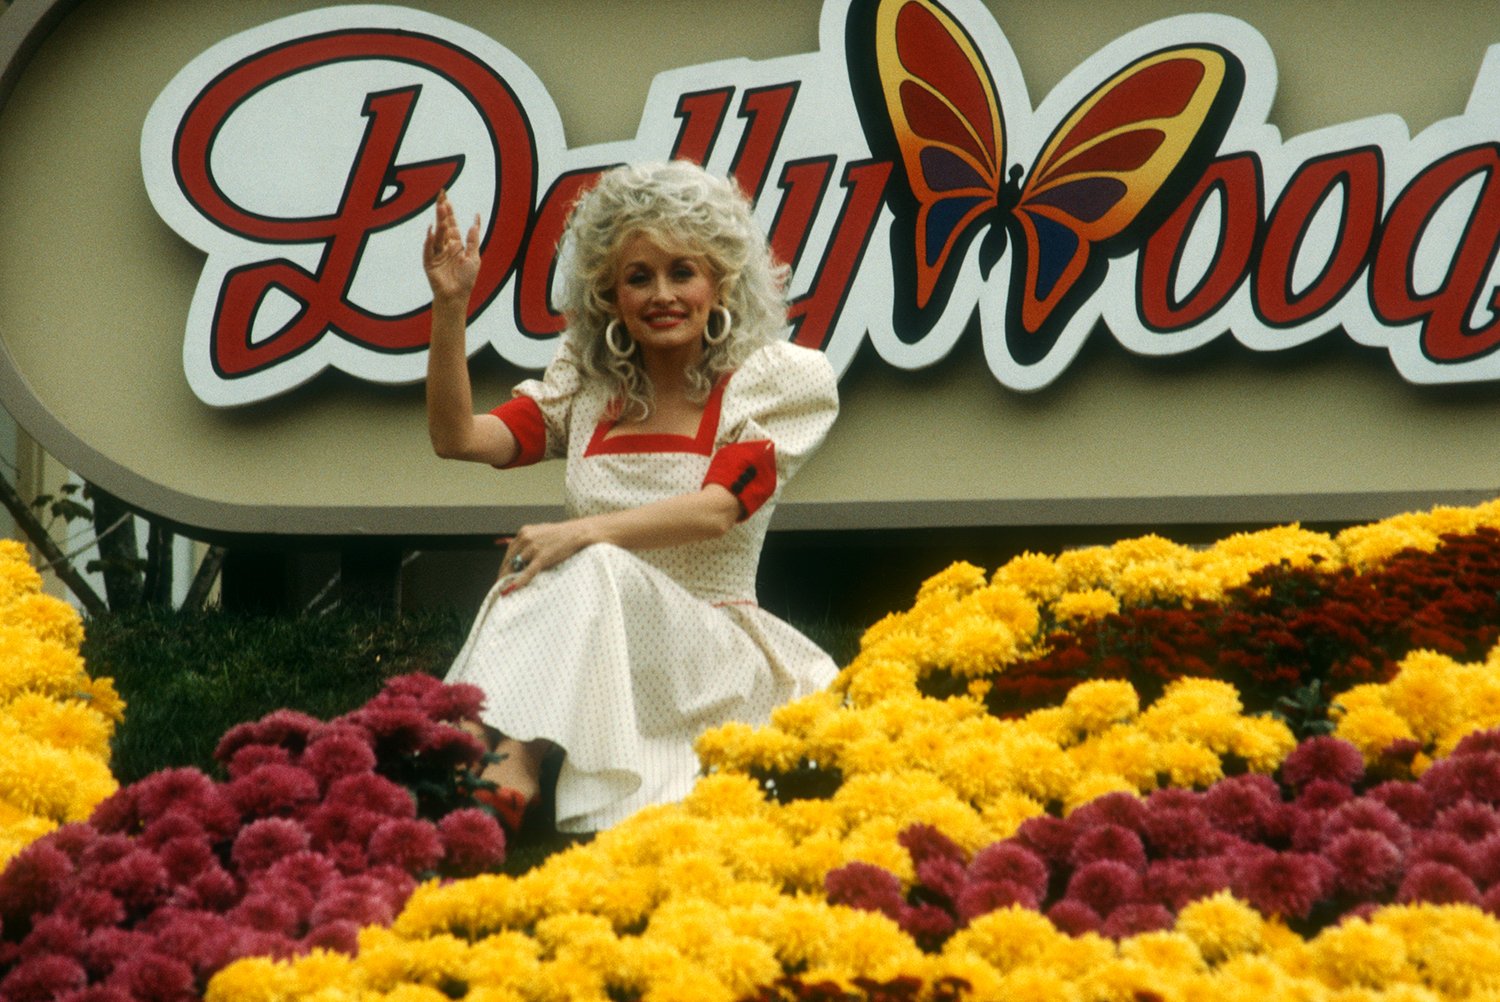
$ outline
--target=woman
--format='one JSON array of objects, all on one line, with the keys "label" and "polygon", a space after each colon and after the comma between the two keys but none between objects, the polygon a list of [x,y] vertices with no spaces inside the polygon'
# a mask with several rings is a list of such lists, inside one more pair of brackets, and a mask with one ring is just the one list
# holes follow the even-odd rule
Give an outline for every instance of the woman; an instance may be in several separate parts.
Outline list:
[{"label": "woman", "polygon": [[831,660],[804,636],[755,605],[754,577],[766,527],[783,483],[820,443],[838,411],[835,379],[823,354],[785,343],[785,269],[777,267],[739,189],[686,162],[621,167],[608,171],[574,206],[564,238],[566,332],[543,378],[519,384],[511,400],[488,413],[473,413],[466,361],[465,314],[478,269],[479,221],[463,237],[445,195],[424,245],[424,263],[434,295],[427,389],[429,432],[438,455],[507,467],[565,457],[568,519],[520,528],[504,551],[501,577],[486,599],[447,680],[478,685],[487,693],[483,720],[500,761],[484,771],[497,788],[488,799],[513,830],[538,790],[541,759],[555,745],[564,755],[555,795],[559,831],[602,830],[648,804],[678,800],[690,790],[699,766],[691,744],[701,730],[731,720],[762,723],[776,705],[826,686],[836,673]]}]

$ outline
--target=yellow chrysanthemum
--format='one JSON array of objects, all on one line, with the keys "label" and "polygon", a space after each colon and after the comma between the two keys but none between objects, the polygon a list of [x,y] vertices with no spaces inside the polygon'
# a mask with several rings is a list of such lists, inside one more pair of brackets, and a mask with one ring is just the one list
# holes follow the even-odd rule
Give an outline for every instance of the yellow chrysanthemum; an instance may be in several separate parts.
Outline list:
[{"label": "yellow chrysanthemum", "polygon": [[1119,600],[1114,594],[1104,589],[1094,588],[1088,590],[1067,592],[1059,596],[1052,606],[1052,613],[1061,622],[1074,625],[1101,619],[1120,610]]},{"label": "yellow chrysanthemum", "polygon": [[1250,906],[1233,898],[1227,891],[1189,903],[1178,914],[1175,930],[1189,938],[1209,963],[1216,963],[1243,953],[1255,951],[1260,947],[1265,926],[1265,919]]}]

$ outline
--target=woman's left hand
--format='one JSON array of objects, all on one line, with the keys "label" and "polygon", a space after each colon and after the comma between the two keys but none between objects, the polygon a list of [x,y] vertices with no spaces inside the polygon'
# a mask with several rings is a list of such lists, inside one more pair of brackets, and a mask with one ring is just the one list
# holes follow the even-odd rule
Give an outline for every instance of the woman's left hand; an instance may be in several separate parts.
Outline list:
[{"label": "woman's left hand", "polygon": [[501,594],[508,594],[526,585],[539,573],[562,562],[582,548],[596,541],[589,529],[589,520],[581,518],[560,522],[523,526],[509,541],[502,560],[501,581],[506,582]]}]

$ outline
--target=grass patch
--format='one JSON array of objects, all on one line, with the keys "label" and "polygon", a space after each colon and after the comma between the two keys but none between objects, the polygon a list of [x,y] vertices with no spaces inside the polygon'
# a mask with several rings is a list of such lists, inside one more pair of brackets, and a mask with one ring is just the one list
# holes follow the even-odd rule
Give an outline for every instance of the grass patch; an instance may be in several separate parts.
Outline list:
[{"label": "grass patch", "polygon": [[[443,677],[466,636],[470,621],[456,612],[410,613],[394,619],[337,610],[317,616],[277,617],[209,611],[191,614],[161,610],[142,610],[90,618],[82,651],[91,675],[111,677],[128,706],[114,739],[112,769],[124,784],[166,767],[194,766],[219,776],[211,754],[220,736],[232,726],[286,706],[326,720],[356,708],[375,694],[387,678],[418,671]],[[794,624],[828,652],[838,665],[846,665],[857,649],[860,629],[826,620]]]},{"label": "grass patch", "polygon": [[112,769],[123,784],[165,767],[193,766],[218,775],[211,755],[220,736],[232,726],[286,706],[326,720],[358,707],[375,694],[388,677],[420,671],[441,676],[464,639],[468,624],[456,614],[407,615],[397,619],[341,612],[285,619],[211,611],[191,614],[158,610],[140,610],[89,619],[83,651],[90,675],[112,677],[128,707],[114,739]]}]

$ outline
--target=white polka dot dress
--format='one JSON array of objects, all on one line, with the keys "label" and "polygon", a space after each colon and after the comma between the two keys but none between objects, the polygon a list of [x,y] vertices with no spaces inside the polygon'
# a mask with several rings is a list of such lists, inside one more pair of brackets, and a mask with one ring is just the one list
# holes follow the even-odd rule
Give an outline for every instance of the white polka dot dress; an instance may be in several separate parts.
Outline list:
[{"label": "white polka dot dress", "polygon": [[620,510],[720,483],[739,497],[747,516],[720,539],[634,553],[606,544],[586,548],[508,596],[492,588],[446,680],[477,685],[486,692],[484,722],[516,740],[548,739],[566,751],[556,793],[558,830],[579,832],[606,829],[646,805],[680,800],[691,789],[699,767],[691,743],[707,727],[733,720],[763,724],[775,706],[827,686],[837,670],[820,648],[755,603],[754,578],[767,525],[783,485],[824,438],[837,412],[836,381],[822,353],[781,342],[765,346],[713,389],[696,435],[610,434],[607,390],[581,377],[567,342],[542,378],[519,385],[514,399],[496,410],[522,444],[517,464],[565,456],[567,503],[570,517]]}]

